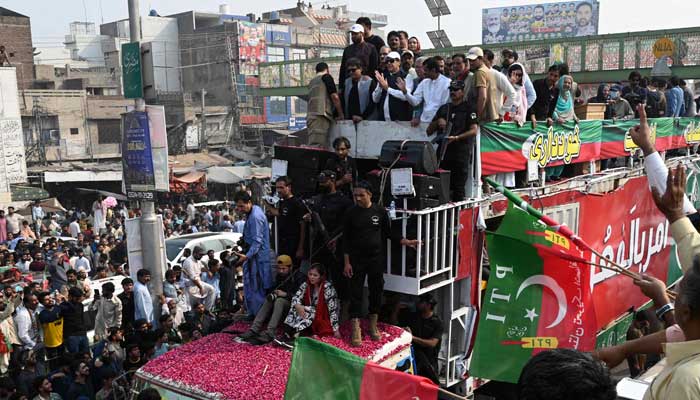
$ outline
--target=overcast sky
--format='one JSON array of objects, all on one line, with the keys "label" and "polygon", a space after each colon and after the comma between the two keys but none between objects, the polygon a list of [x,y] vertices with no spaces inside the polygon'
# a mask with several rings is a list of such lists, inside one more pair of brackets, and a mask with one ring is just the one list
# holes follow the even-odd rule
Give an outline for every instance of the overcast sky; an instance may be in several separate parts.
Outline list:
[{"label": "overcast sky", "polygon": [[[70,22],[88,20],[98,24],[128,17],[127,0],[3,0],[1,6],[31,17],[32,31],[36,46],[48,45],[59,46]],[[689,0],[600,0],[601,15],[598,33],[612,33],[700,26],[698,18],[698,2]],[[329,0],[330,5],[349,4],[351,10],[385,14],[389,16],[389,29],[401,29],[419,37],[424,47],[430,47],[425,31],[436,29],[436,20],[431,17],[423,0],[355,0],[339,1]],[[508,0],[446,0],[453,14],[442,18],[442,25],[454,45],[476,44],[481,41],[481,8],[543,3],[548,1]],[[209,0],[140,0],[141,13],[146,16],[149,9],[155,9],[162,15],[195,9],[203,11],[216,12],[219,4],[228,3],[232,14],[261,13],[267,11],[296,6],[296,0],[245,0],[239,1]],[[320,7],[325,3],[312,1],[313,7]]]}]

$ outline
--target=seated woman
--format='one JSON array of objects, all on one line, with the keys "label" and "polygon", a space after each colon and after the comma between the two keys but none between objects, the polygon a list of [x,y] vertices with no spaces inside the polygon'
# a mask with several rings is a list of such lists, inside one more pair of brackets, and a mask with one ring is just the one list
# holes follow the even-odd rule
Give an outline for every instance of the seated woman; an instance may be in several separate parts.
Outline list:
[{"label": "seated woman", "polygon": [[[552,113],[552,118],[556,123],[561,124],[572,121],[577,125],[579,121],[574,110],[574,97],[573,89],[574,83],[573,78],[569,75],[562,75],[557,84],[558,92],[558,96],[554,110]],[[564,165],[560,166],[545,168],[547,180],[558,180],[564,169]]]},{"label": "seated woman", "polygon": [[339,323],[338,300],[336,292],[331,283],[326,280],[326,269],[322,264],[314,263],[307,272],[307,281],[302,283],[292,300],[290,310],[285,320],[285,329],[288,336],[310,335],[323,336],[333,335],[340,338]]}]

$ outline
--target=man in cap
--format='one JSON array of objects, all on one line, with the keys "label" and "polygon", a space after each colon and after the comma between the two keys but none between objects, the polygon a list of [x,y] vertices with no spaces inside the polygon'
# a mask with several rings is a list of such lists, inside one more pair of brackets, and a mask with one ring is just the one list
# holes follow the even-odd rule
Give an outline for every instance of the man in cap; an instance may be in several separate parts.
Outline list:
[{"label": "man in cap", "polygon": [[[304,281],[305,277],[299,270],[294,268],[291,257],[287,255],[280,255],[277,259],[277,273],[275,279],[275,286],[267,295],[265,301],[256,316],[252,325],[248,331],[241,335],[242,339],[249,341],[254,344],[265,344],[271,342],[276,336],[276,332],[277,328],[287,315],[291,304],[291,299]],[[267,329],[262,331],[263,326],[267,321]]]},{"label": "man in cap", "polygon": [[469,94],[468,101],[475,100],[477,116],[480,124],[498,120],[498,105],[496,93],[496,85],[490,71],[484,62],[484,51],[479,47],[472,47],[467,54],[467,58],[470,63],[470,68],[474,75],[474,83]]},{"label": "man in cap", "polygon": [[366,17],[361,17],[356,20],[356,24],[362,25],[364,29],[364,41],[370,44],[374,45],[379,54],[381,48],[385,46],[384,40],[380,37],[376,35],[372,34],[372,24],[370,18]]},{"label": "man in cap", "polygon": [[363,64],[363,70],[366,75],[372,77],[377,69],[379,60],[377,50],[375,46],[364,41],[364,27],[359,24],[353,24],[350,29],[352,43],[344,49],[341,62],[339,78],[339,92],[343,92],[347,73],[346,68],[347,61],[351,58],[358,58]]},{"label": "man in cap", "polygon": [[375,79],[379,82],[372,95],[372,99],[378,106],[379,113],[378,120],[385,121],[410,121],[412,118],[412,107],[407,98],[406,93],[413,92],[413,78],[400,70],[400,56],[398,52],[390,52],[385,59],[387,65],[386,70],[382,74],[378,71],[374,73]]},{"label": "man in cap", "polygon": [[427,129],[428,136],[438,132],[443,135],[438,152],[440,156],[440,167],[451,171],[450,188],[452,201],[461,201],[465,199],[465,185],[467,177],[467,167],[476,155],[475,139],[477,132],[477,122],[473,104],[465,102],[465,83],[459,79],[451,82],[449,88],[450,102],[441,106],[437,111]]},{"label": "man in cap", "polygon": [[439,384],[437,372],[438,368],[437,362],[440,345],[444,328],[443,323],[434,311],[437,301],[431,293],[427,293],[420,296],[416,304],[416,313],[409,316],[402,326],[406,326],[406,330],[412,334],[413,338],[413,346],[416,362],[417,374],[428,378]]}]

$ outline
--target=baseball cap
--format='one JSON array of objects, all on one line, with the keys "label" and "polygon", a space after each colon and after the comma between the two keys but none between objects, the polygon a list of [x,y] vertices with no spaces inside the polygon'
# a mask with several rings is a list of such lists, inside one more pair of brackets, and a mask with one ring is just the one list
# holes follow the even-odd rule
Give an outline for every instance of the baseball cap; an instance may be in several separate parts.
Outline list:
[{"label": "baseball cap", "polygon": [[281,255],[277,257],[277,264],[280,265],[291,266],[292,264],[292,260],[290,256],[286,255]]},{"label": "baseball cap", "polygon": [[336,177],[336,173],[330,170],[324,170],[319,173],[318,177],[318,181],[320,182],[324,182],[328,180],[329,179],[333,179],[333,181]]},{"label": "baseball cap", "polygon": [[401,53],[401,57],[403,57],[407,54],[408,54],[412,57],[414,57],[414,53],[410,50],[405,50]]},{"label": "baseball cap", "polygon": [[401,57],[399,53],[394,51],[392,51],[387,55],[385,59],[391,59],[400,60]]},{"label": "baseball cap", "polygon": [[364,28],[362,25],[358,24],[351,25],[350,32],[357,33],[364,33]]},{"label": "baseball cap", "polygon": [[466,88],[465,87],[465,83],[463,80],[455,79],[450,84],[449,88],[457,90]]},{"label": "baseball cap", "polygon": [[622,86],[615,84],[610,87],[610,91],[612,91],[617,92],[622,91]]},{"label": "baseball cap", "polygon": [[482,57],[483,59],[484,54],[482,49],[479,47],[473,47],[469,49],[469,50],[466,57],[470,60],[474,60],[478,58],[478,57]]}]

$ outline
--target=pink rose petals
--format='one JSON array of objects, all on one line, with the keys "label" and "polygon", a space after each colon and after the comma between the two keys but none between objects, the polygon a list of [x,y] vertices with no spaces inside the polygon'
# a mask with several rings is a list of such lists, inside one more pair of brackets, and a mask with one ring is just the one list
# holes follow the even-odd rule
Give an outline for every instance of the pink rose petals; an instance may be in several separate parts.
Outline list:
[{"label": "pink rose petals", "polygon": [[[160,379],[192,391],[219,394],[222,398],[233,400],[265,399],[276,400],[283,399],[292,352],[272,344],[261,346],[255,346],[245,343],[237,343],[231,334],[220,333],[207,336],[197,341],[179,347],[149,362],[142,368],[143,372],[155,379]],[[324,342],[368,359],[388,343],[402,335],[403,329],[391,325],[379,324],[382,335],[381,340],[375,342],[369,339],[367,334],[368,321],[362,320],[363,346],[357,349],[350,345],[350,323],[341,324],[340,332],[343,338],[339,339],[332,336],[319,338]],[[224,330],[245,332],[250,324],[243,322],[236,322]],[[398,348],[392,354],[402,350]]]}]

